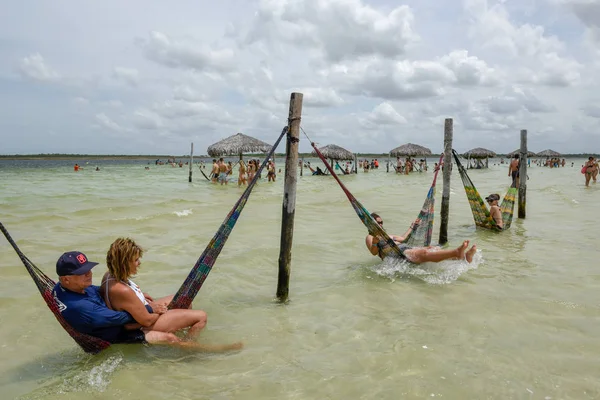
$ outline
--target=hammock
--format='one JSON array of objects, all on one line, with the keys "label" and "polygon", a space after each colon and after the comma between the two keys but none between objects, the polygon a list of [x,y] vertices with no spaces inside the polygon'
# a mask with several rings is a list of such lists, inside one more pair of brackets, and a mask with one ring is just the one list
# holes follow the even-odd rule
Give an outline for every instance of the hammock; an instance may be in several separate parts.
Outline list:
[{"label": "hammock", "polygon": [[[259,168],[255,176],[234,206],[196,263],[168,306],[169,309],[180,308],[188,308],[207,277],[238,219],[251,193],[254,186],[258,180],[258,176],[274,153],[279,144],[288,131],[288,127],[286,126]],[[110,346],[109,342],[77,331],[69,325],[60,312],[52,291],[56,283],[46,275],[38,268],[23,254],[0,221],[0,229],[14,249],[37,286],[46,303],[59,322],[67,332],[80,346],[85,352],[96,354]]]},{"label": "hammock", "polygon": [[340,166],[338,161],[336,161],[336,165],[343,174],[346,175],[350,173],[346,173],[345,169],[344,169]]},{"label": "hammock", "polygon": [[470,206],[476,226],[497,231],[509,229],[512,222],[515,199],[518,189],[511,185],[503,199],[500,205],[500,209],[502,213],[503,229],[498,227],[496,221],[492,218],[488,209],[473,183],[467,174],[466,170],[460,161],[457,153],[453,149],[453,155],[457,165]]},{"label": "hammock", "polygon": [[[421,210],[417,218],[414,223],[415,229],[405,238],[404,243],[410,246],[429,246],[431,242],[434,217],[435,189],[437,177],[439,169],[434,172],[433,181]],[[392,249],[396,255],[401,258],[405,258],[403,252],[374,219],[366,208],[354,197],[340,180],[314,143],[311,143],[316,153],[325,165],[345,193],[356,213],[368,230],[370,235],[383,238]],[[440,157],[440,164],[442,159]]]}]

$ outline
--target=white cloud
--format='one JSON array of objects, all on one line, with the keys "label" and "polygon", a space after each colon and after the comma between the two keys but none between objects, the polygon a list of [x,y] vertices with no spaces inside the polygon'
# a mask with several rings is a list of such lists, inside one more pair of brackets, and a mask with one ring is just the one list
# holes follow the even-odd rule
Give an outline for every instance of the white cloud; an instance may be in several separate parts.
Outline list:
[{"label": "white cloud", "polygon": [[376,55],[392,58],[403,56],[409,46],[419,39],[414,30],[414,17],[410,8],[404,5],[398,6],[387,13],[358,0],[307,0],[303,1],[289,0],[270,0],[261,2],[251,27],[242,39],[244,43],[254,43],[262,41],[272,43],[280,40],[292,45],[309,49],[317,52],[329,62],[340,62],[344,60]]},{"label": "white cloud", "polygon": [[125,131],[126,129],[121,126],[105,114],[104,113],[100,113],[95,115],[95,121],[97,125],[103,128],[114,131],[119,132]]},{"label": "white cloud", "polygon": [[34,53],[22,59],[19,66],[19,71],[22,76],[29,79],[40,81],[53,81],[59,79],[59,74],[53,69],[47,65],[42,55],[38,53]]},{"label": "white cloud", "polygon": [[122,81],[132,86],[137,86],[139,79],[139,71],[135,69],[131,68],[119,67],[115,67],[113,71],[113,75],[116,80]]},{"label": "white cloud", "polygon": [[211,49],[198,42],[191,39],[174,39],[162,32],[152,31],[148,39],[141,41],[141,46],[146,57],[155,62],[168,67],[174,67],[201,71],[224,70],[229,70],[233,67],[234,59],[234,52],[230,49]]},{"label": "white cloud", "polygon": [[391,104],[387,102],[383,102],[375,107],[367,116],[359,119],[360,125],[368,129],[377,129],[383,126],[399,127],[399,126],[408,123],[405,117],[399,114]]}]

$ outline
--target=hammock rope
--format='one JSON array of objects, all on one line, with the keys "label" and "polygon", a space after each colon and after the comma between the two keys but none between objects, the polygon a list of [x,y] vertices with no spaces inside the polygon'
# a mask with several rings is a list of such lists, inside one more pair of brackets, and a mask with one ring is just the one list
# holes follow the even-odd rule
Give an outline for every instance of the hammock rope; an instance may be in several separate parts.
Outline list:
[{"label": "hammock rope", "polygon": [[452,149],[455,161],[457,165],[458,169],[472,213],[476,226],[483,228],[497,231],[506,230],[510,228],[512,222],[514,209],[515,200],[518,189],[513,185],[509,188],[500,205],[500,209],[502,214],[503,225],[502,229],[498,227],[496,221],[492,218],[488,209],[484,201],[478,192],[475,186],[468,175],[466,170],[459,159],[458,153]]},{"label": "hammock rope", "polygon": [[[320,151],[317,147],[315,143],[311,141],[312,146],[319,157],[346,195],[356,213],[367,229],[370,235],[383,238],[397,256],[405,258],[403,252],[375,220],[370,213],[352,194],[341,181]],[[404,243],[410,246],[426,246],[430,245],[431,241],[434,216],[435,190],[436,182],[439,169],[435,171],[432,184],[422,208],[417,218],[413,224],[416,228],[405,238]],[[309,140],[308,134],[302,130]],[[442,159],[440,157],[440,164]]]},{"label": "hammock rope", "polygon": [[[215,262],[237,221],[258,179],[260,173],[264,168],[283,138],[288,134],[288,127],[286,126],[259,168],[255,176],[242,195],[235,204],[218,230],[196,263],[168,306],[169,309],[180,308],[188,308],[191,304],[211,270]],[[61,325],[85,352],[95,354],[109,347],[110,343],[101,339],[88,335],[79,332],[69,325],[60,312],[59,307],[52,293],[53,287],[57,284],[46,275],[27,258],[18,247],[2,223],[0,221],[0,229],[23,263],[36,285],[47,305]]]}]

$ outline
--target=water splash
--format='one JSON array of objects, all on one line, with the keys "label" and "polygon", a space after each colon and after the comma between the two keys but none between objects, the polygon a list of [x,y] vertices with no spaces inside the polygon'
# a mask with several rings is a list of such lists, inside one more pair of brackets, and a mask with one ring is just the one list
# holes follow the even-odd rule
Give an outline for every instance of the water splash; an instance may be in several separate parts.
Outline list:
[{"label": "water splash", "polygon": [[190,209],[186,209],[180,212],[176,211],[173,213],[179,217],[184,217],[192,214],[192,210]]},{"label": "water splash", "polygon": [[464,260],[447,260],[437,263],[427,263],[415,265],[408,262],[390,257],[386,258],[382,263],[372,267],[372,271],[380,276],[394,280],[401,277],[415,277],[422,280],[426,283],[440,285],[449,284],[457,280],[463,274],[470,270],[477,269],[479,265],[483,260],[481,250],[477,250],[474,256],[472,263],[468,263]]},{"label": "water splash", "polygon": [[112,381],[110,379],[114,372],[123,361],[123,356],[119,354],[119,355],[112,356],[103,361],[98,365],[94,366],[89,370],[86,368],[79,372],[74,376],[65,379],[60,386],[59,393],[66,393],[75,391],[80,392],[104,392]]}]

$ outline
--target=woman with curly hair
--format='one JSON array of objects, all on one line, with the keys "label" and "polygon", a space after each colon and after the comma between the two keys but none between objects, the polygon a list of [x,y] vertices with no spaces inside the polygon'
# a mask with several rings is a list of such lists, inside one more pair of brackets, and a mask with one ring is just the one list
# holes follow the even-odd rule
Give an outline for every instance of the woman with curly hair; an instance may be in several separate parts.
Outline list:
[{"label": "woman with curly hair", "polygon": [[167,306],[172,299],[173,295],[154,300],[151,296],[143,292],[130,278],[138,272],[141,264],[140,259],[143,254],[143,249],[130,238],[118,238],[111,245],[107,253],[107,263],[108,271],[102,279],[101,292],[108,307],[114,310],[129,312],[144,333],[148,342],[166,342],[171,343],[183,341],[173,333],[185,328],[189,328],[183,340],[194,339],[207,323],[207,315],[203,310],[177,309],[168,310]]}]

